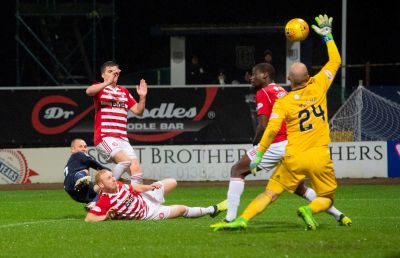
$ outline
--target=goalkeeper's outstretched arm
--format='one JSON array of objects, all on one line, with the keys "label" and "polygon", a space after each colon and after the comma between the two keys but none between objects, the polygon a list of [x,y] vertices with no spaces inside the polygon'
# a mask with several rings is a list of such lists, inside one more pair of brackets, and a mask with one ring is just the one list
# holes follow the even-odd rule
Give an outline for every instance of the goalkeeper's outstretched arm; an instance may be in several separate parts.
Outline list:
[{"label": "goalkeeper's outstretched arm", "polygon": [[326,64],[321,70],[315,77],[318,79],[320,78],[325,80],[327,84],[327,88],[329,88],[340,66],[341,62],[341,58],[339,52],[335,43],[333,39],[332,30],[332,26],[333,18],[328,16],[326,14],[315,17],[316,25],[313,24],[312,27],[315,32],[323,38],[324,42],[326,42],[329,60]]}]

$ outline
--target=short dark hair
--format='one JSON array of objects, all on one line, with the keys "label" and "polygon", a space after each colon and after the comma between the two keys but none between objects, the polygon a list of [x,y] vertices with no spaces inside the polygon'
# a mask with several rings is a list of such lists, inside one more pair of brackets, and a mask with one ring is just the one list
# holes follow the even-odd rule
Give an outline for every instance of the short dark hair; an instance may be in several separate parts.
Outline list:
[{"label": "short dark hair", "polygon": [[103,63],[100,69],[102,74],[105,71],[106,67],[110,67],[115,66],[119,67],[119,64],[114,61],[107,61]]},{"label": "short dark hair", "polygon": [[272,51],[268,49],[264,51],[264,56],[267,55],[271,55],[272,57]]},{"label": "short dark hair", "polygon": [[255,70],[258,70],[265,73],[265,72],[269,74],[270,79],[273,81],[275,80],[275,76],[276,72],[274,67],[271,64],[267,63],[258,63],[260,64],[256,64],[254,67]]}]

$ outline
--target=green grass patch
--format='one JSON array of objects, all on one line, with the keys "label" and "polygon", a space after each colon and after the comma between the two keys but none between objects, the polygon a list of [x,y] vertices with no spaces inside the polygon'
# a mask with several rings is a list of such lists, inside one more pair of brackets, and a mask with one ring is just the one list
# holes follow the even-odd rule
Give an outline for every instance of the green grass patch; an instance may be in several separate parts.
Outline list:
[{"label": "green grass patch", "polygon": [[[285,194],[265,211],[251,221],[247,231],[231,232],[213,232],[208,226],[223,219],[224,213],[216,218],[205,217],[196,219],[178,219],[159,221],[109,221],[98,223],[85,223],[83,219],[85,215],[83,205],[75,202],[62,190],[0,191],[0,257],[7,257],[336,257],[400,257],[400,185],[387,185],[383,186],[369,185],[355,186],[345,185],[338,188],[335,205],[353,220],[353,227],[341,227],[329,214],[320,214],[315,217],[321,225],[317,231],[305,231],[303,222],[296,215],[296,209],[306,201],[292,194]],[[223,187],[207,188],[178,188],[167,197],[167,204],[185,204],[191,206],[207,206],[225,199],[227,189]],[[243,196],[240,208],[241,212],[252,198],[262,191],[264,187],[247,187]]]}]

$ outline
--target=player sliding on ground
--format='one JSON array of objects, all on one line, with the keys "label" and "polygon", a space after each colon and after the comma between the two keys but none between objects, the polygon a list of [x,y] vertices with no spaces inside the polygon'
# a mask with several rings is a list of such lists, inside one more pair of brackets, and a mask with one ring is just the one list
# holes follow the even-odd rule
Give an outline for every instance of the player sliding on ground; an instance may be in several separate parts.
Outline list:
[{"label": "player sliding on ground", "polygon": [[148,220],[158,220],[175,218],[180,217],[193,218],[208,215],[215,217],[221,212],[226,210],[226,200],[218,204],[207,207],[190,207],[183,205],[173,205],[167,206],[163,205],[165,196],[177,186],[176,180],[171,178],[161,180],[150,185],[145,185],[135,184],[125,185],[115,179],[110,171],[106,170],[100,170],[96,173],[95,182],[101,189],[101,194],[94,208],[89,211],[85,219],[86,222],[93,222],[102,221],[108,219],[125,219]]},{"label": "player sliding on ground", "polygon": [[76,201],[82,203],[86,203],[86,208],[88,209],[94,204],[97,199],[99,187],[91,182],[91,178],[89,172],[90,168],[97,170],[102,169],[109,169],[101,164],[88,154],[88,148],[86,143],[83,139],[75,138],[71,143],[71,155],[64,169],[64,190]]},{"label": "player sliding on ground", "polygon": [[322,36],[328,48],[329,61],[318,74],[310,78],[307,68],[303,63],[294,63],[291,67],[288,77],[291,83],[291,91],[284,97],[277,100],[274,104],[268,124],[262,138],[255,158],[251,161],[250,168],[252,173],[256,173],[257,167],[262,161],[265,152],[270,146],[281,127],[282,121],[286,122],[288,141],[285,155],[267,184],[266,190],[255,198],[244,211],[240,217],[229,223],[223,225],[218,229],[242,229],[247,228],[249,222],[253,217],[262,212],[285,191],[293,193],[306,177],[310,179],[316,193],[316,198],[309,203],[309,205],[300,207],[297,212],[304,221],[308,229],[314,230],[319,226],[312,215],[327,210],[332,206],[337,185],[328,145],[330,141],[327,108],[326,94],[340,66],[341,60],[338,50],[332,36],[332,19],[325,15],[319,15],[316,20],[318,26],[313,25],[312,27],[316,33]]}]

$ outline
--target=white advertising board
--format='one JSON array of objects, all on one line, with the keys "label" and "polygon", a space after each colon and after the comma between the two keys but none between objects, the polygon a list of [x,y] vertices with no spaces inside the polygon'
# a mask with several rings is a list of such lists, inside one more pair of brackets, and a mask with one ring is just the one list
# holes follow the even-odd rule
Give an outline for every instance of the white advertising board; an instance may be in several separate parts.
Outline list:
[{"label": "white advertising board", "polygon": [[334,142],[330,144],[331,157],[334,163],[335,173],[337,178],[361,178],[384,177],[388,177],[387,142],[380,141],[378,142]]},{"label": "white advertising board", "polygon": [[[231,166],[252,146],[248,144],[236,144],[234,145],[193,145],[135,146],[134,148],[139,158],[145,179],[152,179],[157,180],[171,176],[179,181],[229,181]],[[31,149],[0,149],[0,184],[25,183],[62,183],[64,179],[63,171],[70,154],[69,148],[33,148]],[[335,142],[330,145],[331,153],[334,163],[335,171],[337,178],[358,178],[387,177],[387,142]],[[268,179],[271,173],[262,171],[255,177],[251,175],[245,179],[249,180],[259,180]],[[107,163],[99,157],[95,148],[89,147],[89,154],[105,165]],[[106,167],[113,168],[113,164]]]}]

